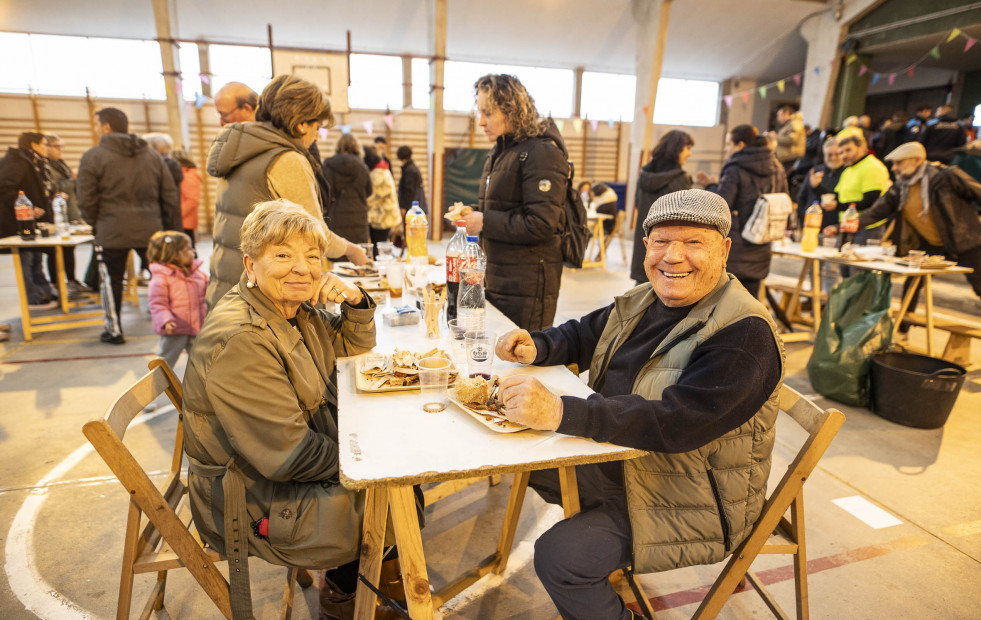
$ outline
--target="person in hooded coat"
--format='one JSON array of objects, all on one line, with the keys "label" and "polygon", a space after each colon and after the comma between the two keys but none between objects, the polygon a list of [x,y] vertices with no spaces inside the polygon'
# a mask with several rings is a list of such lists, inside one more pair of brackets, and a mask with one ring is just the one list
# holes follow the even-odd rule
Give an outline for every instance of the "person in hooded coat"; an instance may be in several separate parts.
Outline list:
[{"label": "person in hooded coat", "polygon": [[733,241],[726,267],[754,297],[758,296],[761,281],[768,275],[772,256],[770,244],[756,244],[746,241],[741,234],[760,195],[765,193],[788,192],[788,185],[784,168],[760,137],[757,129],[751,125],[741,125],[734,128],[727,137],[727,148],[729,156],[722,169],[718,181],[699,170],[696,181],[708,190],[721,196],[730,206],[732,217],[732,226],[728,235]]},{"label": "person in hooded coat", "polygon": [[634,241],[630,271],[630,277],[636,281],[638,285],[648,281],[644,266],[645,255],[644,230],[640,223],[644,221],[651,206],[661,196],[678,191],[692,188],[693,184],[691,177],[683,168],[694,145],[694,140],[688,133],[678,130],[671,130],[661,137],[651,152],[651,159],[642,169],[638,178],[636,193],[637,225],[634,231]]},{"label": "person in hooded coat", "polygon": [[342,135],[338,141],[335,154],[323,162],[323,174],[332,189],[332,201],[325,211],[325,220],[330,228],[350,241],[357,243],[366,243],[370,241],[367,198],[371,195],[373,188],[369,171],[363,160],[363,151],[357,138],[351,133]]},{"label": "person in hooded coat", "polygon": [[[283,197],[301,206],[313,215],[323,218],[321,190],[313,170],[320,164],[310,156],[309,146],[315,141],[324,122],[330,125],[334,122],[329,100],[321,88],[310,82],[291,75],[281,75],[273,79],[261,93],[255,122],[229,123],[216,137],[208,156],[207,173],[219,178],[213,236],[214,243],[206,301],[210,312],[222,296],[238,283],[244,268],[239,233],[246,217],[258,203]],[[326,257],[359,256],[360,264],[365,262],[364,250],[328,230]]]},{"label": "person in hooded coat", "polygon": [[512,75],[490,74],[478,79],[474,86],[481,127],[493,146],[485,163],[479,190],[479,208],[464,217],[469,235],[480,235],[486,258],[486,299],[522,329],[537,330],[551,326],[555,315],[563,265],[561,238],[565,220],[565,204],[569,174],[568,152],[558,129],[552,121],[540,119],[532,98],[518,79]]}]

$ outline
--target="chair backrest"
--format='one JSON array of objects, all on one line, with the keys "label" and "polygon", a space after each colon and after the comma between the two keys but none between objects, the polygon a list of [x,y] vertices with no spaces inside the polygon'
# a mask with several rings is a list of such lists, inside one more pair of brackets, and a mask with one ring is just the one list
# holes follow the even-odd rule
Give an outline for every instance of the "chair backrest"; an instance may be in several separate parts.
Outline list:
[{"label": "chair backrest", "polygon": [[[137,527],[140,521],[140,513],[146,514],[148,521],[140,536],[135,555],[139,555],[143,549],[155,546],[161,536],[169,545],[226,616],[232,617],[227,595],[227,583],[208,558],[203,548],[177,514],[177,507],[187,489],[180,476],[183,453],[182,391],[180,383],[166,362],[159,357],[150,362],[150,371],[134,383],[111,404],[103,418],[91,421],[82,426],[84,434],[129,494],[131,499],[130,524],[135,516]],[[122,440],[136,415],[157,397],[166,393],[178,412],[178,425],[170,472],[163,484],[158,488]],[[217,597],[211,593],[224,591],[225,595]]]}]

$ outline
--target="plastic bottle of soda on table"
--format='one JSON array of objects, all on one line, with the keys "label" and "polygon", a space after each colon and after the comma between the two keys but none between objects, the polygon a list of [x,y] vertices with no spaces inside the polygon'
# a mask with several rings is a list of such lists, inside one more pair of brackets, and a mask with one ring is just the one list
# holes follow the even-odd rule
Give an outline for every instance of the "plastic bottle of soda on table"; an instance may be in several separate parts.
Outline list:
[{"label": "plastic bottle of soda on table", "polygon": [[805,210],[803,235],[801,242],[801,251],[809,253],[815,251],[818,245],[819,235],[823,217],[822,210],[818,202],[815,201]]},{"label": "plastic bottle of soda on table", "polygon": [[406,282],[409,294],[418,297],[422,297],[422,289],[424,285],[425,273],[428,268],[428,250],[427,246],[428,224],[426,214],[420,207],[418,201],[413,201],[412,206],[405,216],[408,257],[406,269]]},{"label": "plastic bottle of soda on table", "polygon": [[56,234],[62,240],[68,240],[70,237],[70,230],[67,218],[67,202],[64,193],[57,193],[53,199],[52,204]]},{"label": "plastic bottle of soda on table", "polygon": [[457,312],[458,320],[468,331],[482,330],[485,325],[486,304],[484,288],[484,280],[486,264],[484,255],[478,244],[478,236],[468,236],[466,245],[460,263],[460,283]]},{"label": "plastic bottle of soda on table", "polygon": [[850,203],[848,207],[841,217],[840,227],[841,237],[841,247],[846,243],[851,243],[859,228],[859,215],[857,211],[855,203]]},{"label": "plastic bottle of soda on table", "polygon": [[466,224],[464,220],[458,220],[456,224],[457,230],[447,247],[445,259],[446,267],[447,294],[446,317],[448,321],[457,318],[457,310],[460,281],[460,265],[463,253],[467,245]]},{"label": "plastic bottle of soda on table", "polygon": [[36,224],[33,203],[26,196],[23,191],[19,191],[18,196],[15,202],[15,215],[17,222],[19,236],[24,240],[32,240],[36,239]]}]

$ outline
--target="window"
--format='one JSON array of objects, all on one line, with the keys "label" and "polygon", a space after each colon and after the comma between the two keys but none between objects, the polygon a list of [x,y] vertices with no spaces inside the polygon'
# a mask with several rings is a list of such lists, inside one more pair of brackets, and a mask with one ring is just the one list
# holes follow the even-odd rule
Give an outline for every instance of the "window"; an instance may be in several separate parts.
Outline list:
[{"label": "window", "polygon": [[350,108],[371,109],[401,109],[403,102],[403,89],[402,61],[400,57],[362,54],[351,54],[350,59],[351,82],[348,91],[348,103]]},{"label": "window", "polygon": [[583,72],[581,109],[583,116],[595,120],[618,120],[628,122],[632,121],[634,112],[636,79],[633,75],[626,75],[590,72]]},{"label": "window", "polygon": [[179,45],[179,59],[182,78],[182,92],[184,100],[194,102],[196,93],[203,93],[200,75],[200,59],[197,44],[188,42],[181,42]]},{"label": "window", "polygon": [[718,124],[718,112],[720,89],[717,82],[668,78],[661,78],[659,82],[653,118],[655,124],[670,125],[697,126],[707,127]]},{"label": "window", "polygon": [[213,93],[229,82],[236,81],[244,83],[260,94],[271,79],[272,67],[269,48],[259,47],[219,45],[213,44],[209,46],[209,58],[212,75],[212,88]]},{"label": "window", "polygon": [[30,47],[30,36],[26,34],[10,33],[0,33],[0,58],[3,58],[3,69],[0,73],[0,90],[7,92],[27,92],[30,87],[36,87],[33,78],[33,62]]},{"label": "window", "polygon": [[412,84],[412,107],[418,109],[428,109],[430,106],[429,89],[429,60],[425,58],[413,58],[411,62]]},{"label": "window", "polygon": [[444,85],[444,108],[448,110],[467,111],[474,109],[473,85],[479,77],[491,73],[511,74],[517,76],[535,101],[536,108],[541,115],[562,118],[568,117],[572,111],[573,72],[568,70],[508,65],[494,65],[478,63],[447,61],[445,65]]}]

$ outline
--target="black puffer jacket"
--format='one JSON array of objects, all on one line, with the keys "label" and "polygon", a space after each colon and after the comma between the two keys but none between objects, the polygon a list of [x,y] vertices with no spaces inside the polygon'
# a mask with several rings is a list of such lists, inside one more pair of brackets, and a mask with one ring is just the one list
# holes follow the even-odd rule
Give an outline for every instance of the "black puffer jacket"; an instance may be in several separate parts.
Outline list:
[{"label": "black puffer jacket", "polygon": [[101,137],[99,144],[86,152],[80,162],[77,178],[77,194],[79,206],[85,220],[93,226],[96,244],[113,249],[146,248],[152,234],[160,230],[182,230],[182,222],[178,199],[179,193],[172,176],[160,155],[148,147],[145,141],[132,134],[111,133]]},{"label": "black puffer jacket", "polygon": [[[945,252],[954,257],[981,245],[981,225],[975,205],[981,203],[981,184],[955,166],[947,166],[928,162],[925,174],[929,177],[930,214],[940,234]],[[904,255],[911,249],[918,249],[924,243],[912,227],[906,228],[901,214],[904,200],[902,183],[897,182],[878,198],[872,206],[861,214],[859,224],[863,227],[885,218],[895,216],[895,230],[892,236],[896,241],[898,255]]]},{"label": "black puffer jacket", "polygon": [[693,185],[690,175],[680,167],[658,172],[649,171],[653,166],[651,161],[641,172],[638,178],[635,204],[637,213],[630,273],[630,277],[640,284],[649,281],[643,266],[646,251],[643,241],[644,236],[643,223],[652,204],[660,197],[681,190],[690,189]]},{"label": "black puffer jacket", "polygon": [[741,231],[752,213],[753,208],[760,194],[789,191],[784,169],[766,146],[750,146],[733,153],[723,166],[718,184],[710,185],[707,189],[721,196],[730,206],[732,217],[732,226],[729,234],[732,244],[726,269],[739,279],[764,279],[769,273],[771,254],[770,244],[757,245],[744,240],[741,235]]},{"label": "black puffer jacket", "polygon": [[369,231],[367,198],[372,192],[372,185],[368,168],[359,157],[345,153],[339,153],[323,161],[323,174],[332,191],[331,202],[325,210],[325,219],[331,231],[353,243],[366,243],[370,241]]},{"label": "black puffer jacket", "polygon": [[499,137],[486,160],[479,192],[479,210],[483,212],[482,244],[487,257],[486,298],[520,327],[532,331],[551,326],[554,318],[562,272],[560,236],[565,220],[564,204],[569,170],[567,150],[557,128],[550,120],[543,136],[517,141],[510,135]]},{"label": "black puffer jacket", "polygon": [[411,160],[407,160],[402,166],[398,189],[398,198],[399,208],[404,212],[410,210],[412,201],[418,201],[422,210],[428,212],[427,203],[421,173],[417,165]]},{"label": "black puffer jacket", "polygon": [[953,158],[955,149],[966,144],[966,132],[954,116],[950,115],[945,115],[927,122],[925,127],[918,133],[917,140],[922,143],[926,151],[928,160],[949,164]]},{"label": "black puffer jacket", "polygon": [[14,207],[19,191],[23,191],[34,206],[46,210],[45,216],[37,219],[41,221],[53,221],[48,196],[43,179],[38,173],[32,158],[32,154],[20,148],[10,148],[0,162],[0,237],[16,235],[19,231]]}]

